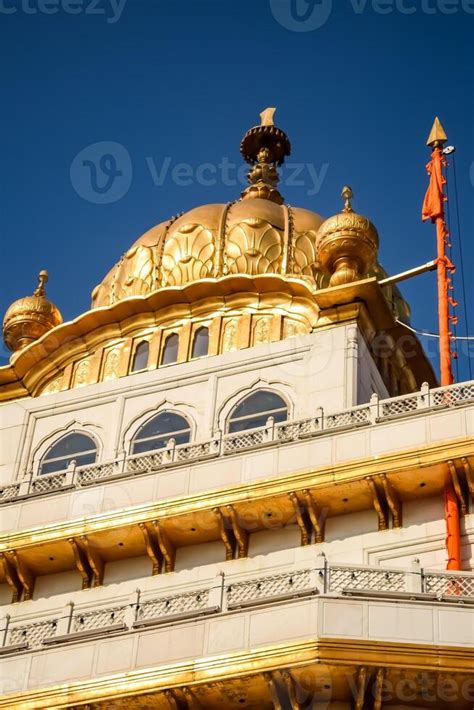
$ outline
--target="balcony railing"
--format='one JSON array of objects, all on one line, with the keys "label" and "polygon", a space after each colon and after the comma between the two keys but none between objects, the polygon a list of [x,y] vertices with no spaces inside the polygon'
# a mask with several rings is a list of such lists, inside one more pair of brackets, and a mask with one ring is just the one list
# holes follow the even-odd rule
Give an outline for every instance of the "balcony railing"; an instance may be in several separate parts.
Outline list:
[{"label": "balcony railing", "polygon": [[413,600],[444,604],[449,603],[474,604],[474,572],[438,572],[424,570],[415,562],[411,570],[389,569],[349,565],[328,565],[324,555],[319,555],[314,567],[234,581],[220,573],[204,587],[156,597],[149,591],[142,593],[139,589],[122,606],[101,606],[95,609],[75,607],[71,602],[62,615],[27,623],[7,618],[1,631],[2,637],[1,654],[11,654],[35,650],[48,646],[76,641],[91,636],[102,636],[113,633],[128,633],[138,628],[166,624],[207,615],[236,611],[240,609],[281,602],[314,595],[381,597],[402,601]]},{"label": "balcony railing", "polygon": [[157,471],[193,462],[231,455],[272,445],[282,445],[343,430],[372,425],[441,409],[451,408],[474,402],[474,381],[431,389],[425,384],[419,392],[381,401],[377,395],[373,395],[369,404],[357,406],[341,412],[327,413],[320,407],[312,418],[275,423],[270,417],[265,427],[224,435],[220,434],[206,441],[177,445],[171,438],[166,448],[160,450],[138,455],[123,456],[112,461],[77,467],[73,462],[67,471],[38,476],[33,472],[23,481],[8,484],[0,488],[0,503],[8,503],[22,497],[41,495],[67,489],[99,484],[118,477],[129,477],[139,474]]}]

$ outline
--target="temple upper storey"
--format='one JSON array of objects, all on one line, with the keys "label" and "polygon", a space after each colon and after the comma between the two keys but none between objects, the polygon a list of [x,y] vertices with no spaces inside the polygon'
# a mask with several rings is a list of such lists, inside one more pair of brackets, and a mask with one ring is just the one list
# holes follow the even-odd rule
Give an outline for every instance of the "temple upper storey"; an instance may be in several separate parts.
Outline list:
[{"label": "temple upper storey", "polygon": [[[408,361],[403,345],[398,344],[401,323],[409,320],[409,308],[396,287],[378,285],[386,275],[378,260],[379,234],[370,220],[352,208],[353,190],[343,187],[341,211],[327,219],[308,209],[286,205],[278,186],[278,169],[291,151],[290,139],[273,121],[274,109],[267,109],[261,113],[261,123],[245,133],[241,145],[242,158],[249,164],[248,185],[233,203],[201,205],[157,225],[136,240],[93,291],[91,310],[64,324],[58,309],[45,298],[43,281],[40,293],[14,302],[4,318],[4,339],[13,354],[8,365],[0,369],[0,400],[52,393],[125,376],[142,369],[151,369],[204,356],[210,356],[303,335],[357,319],[370,349],[381,368],[388,392],[393,395],[414,391],[425,381],[435,384],[432,369],[417,340]],[[380,352],[380,338],[384,340],[382,356],[373,346],[375,341]]]}]

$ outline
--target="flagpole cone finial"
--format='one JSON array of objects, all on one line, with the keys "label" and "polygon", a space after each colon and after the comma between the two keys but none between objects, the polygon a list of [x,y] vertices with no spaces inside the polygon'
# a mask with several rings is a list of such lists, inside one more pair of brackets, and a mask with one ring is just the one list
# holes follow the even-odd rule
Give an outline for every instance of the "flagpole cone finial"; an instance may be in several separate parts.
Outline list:
[{"label": "flagpole cone finial", "polygon": [[427,141],[427,145],[433,148],[442,147],[448,139],[447,135],[438,117],[436,117],[433,124],[430,134]]}]

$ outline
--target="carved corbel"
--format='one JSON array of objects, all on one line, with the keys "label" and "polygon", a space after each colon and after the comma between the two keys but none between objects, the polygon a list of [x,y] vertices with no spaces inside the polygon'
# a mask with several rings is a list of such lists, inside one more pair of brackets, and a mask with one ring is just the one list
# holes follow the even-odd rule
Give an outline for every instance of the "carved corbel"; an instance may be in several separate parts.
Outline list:
[{"label": "carved corbel", "polygon": [[171,689],[164,690],[164,695],[168,703],[171,710],[183,710],[183,706],[175,691]]},{"label": "carved corbel", "polygon": [[357,679],[356,696],[354,699],[354,710],[363,710],[364,706],[366,692],[368,681],[368,673],[366,667],[360,667],[357,674]]},{"label": "carved corbel", "polygon": [[471,498],[474,503],[474,474],[472,470],[472,466],[467,458],[463,457],[461,460],[463,465],[465,475],[468,487],[471,497]]},{"label": "carved corbel", "polygon": [[184,699],[187,703],[187,707],[191,710],[199,710],[203,707],[192,691],[189,687],[185,686],[181,688],[181,691]]},{"label": "carved corbel", "polygon": [[448,465],[455,493],[459,503],[461,516],[465,516],[467,512],[467,502],[462,489],[457,470],[456,466],[453,460],[448,460]]},{"label": "carved corbel", "polygon": [[227,524],[226,520],[223,515],[221,510],[217,507],[213,509],[213,511],[217,518],[219,527],[219,531],[221,539],[224,544],[226,551],[226,561],[234,560],[236,543],[234,534]]},{"label": "carved corbel", "polygon": [[81,546],[79,541],[74,538],[69,538],[68,541],[72,548],[74,556],[76,567],[82,578],[82,589],[88,589],[92,586],[93,572],[88,560],[87,555]]},{"label": "carved corbel", "polygon": [[323,512],[319,511],[311,493],[308,489],[304,489],[303,493],[309,517],[315,533],[315,542],[320,543],[324,542],[326,517]]},{"label": "carved corbel", "polygon": [[287,691],[290,704],[291,710],[302,710],[302,707],[297,698],[296,685],[295,681],[291,674],[287,671],[282,671],[281,676]]},{"label": "carved corbel", "polygon": [[238,551],[238,559],[247,557],[248,553],[248,549],[249,537],[247,531],[244,530],[240,524],[235,510],[232,505],[228,505],[226,508],[228,512],[232,525],[233,532],[237,543]]},{"label": "carved corbel", "polygon": [[373,695],[374,699],[373,708],[375,710],[381,710],[382,706],[382,696],[385,671],[384,669],[378,669],[376,675],[374,686]]},{"label": "carved corbel", "polygon": [[172,572],[174,569],[176,552],[174,547],[168,537],[161,524],[158,520],[154,520],[153,524],[156,534],[157,542],[165,563],[165,572]]},{"label": "carved corbel", "polygon": [[146,551],[152,562],[152,575],[156,575],[160,573],[162,565],[163,558],[154,529],[152,529],[144,523],[139,523],[139,527],[141,530],[144,538]]},{"label": "carved corbel", "polygon": [[385,508],[384,503],[378,492],[377,488],[373,479],[367,476],[366,480],[370,490],[372,497],[373,505],[378,517],[378,527],[379,531],[388,530],[388,525],[387,514]]},{"label": "carved corbel", "polygon": [[381,474],[380,477],[387,502],[392,515],[393,527],[398,528],[402,527],[402,504],[396,492],[387,479],[385,474]]},{"label": "carved corbel", "polygon": [[89,565],[93,572],[93,586],[95,587],[103,585],[104,569],[104,562],[95,548],[91,544],[87,536],[81,536],[81,541],[84,545],[84,549]]},{"label": "carved corbel", "polygon": [[15,551],[8,551],[8,557],[12,564],[15,570],[17,578],[19,579],[23,589],[23,599],[24,601],[32,599],[35,582],[35,578],[28,568],[20,559]]},{"label": "carved corbel", "polygon": [[311,542],[311,533],[307,524],[306,519],[306,511],[302,509],[296,493],[293,492],[288,494],[288,496],[293,505],[295,513],[296,521],[300,529],[301,535],[301,546],[308,546]]},{"label": "carved corbel", "polygon": [[283,708],[279,698],[275,681],[271,672],[264,672],[263,677],[267,685],[273,706],[274,710],[283,710]]},{"label": "carved corbel", "polygon": [[0,553],[0,558],[2,562],[6,581],[12,592],[12,604],[20,601],[23,589],[22,584],[17,574],[16,569],[5,553]]}]

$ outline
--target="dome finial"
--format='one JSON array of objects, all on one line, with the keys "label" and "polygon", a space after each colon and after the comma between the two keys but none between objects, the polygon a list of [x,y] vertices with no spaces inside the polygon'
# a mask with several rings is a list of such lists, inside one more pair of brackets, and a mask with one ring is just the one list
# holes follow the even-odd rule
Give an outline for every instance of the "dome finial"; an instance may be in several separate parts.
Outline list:
[{"label": "dome finial", "polygon": [[349,186],[344,186],[341,195],[345,202],[343,210],[345,212],[353,212],[351,201],[354,196],[352,188]]},{"label": "dome finial", "polygon": [[274,115],[276,111],[276,107],[269,107],[260,113],[261,121],[261,126],[274,126]]},{"label": "dome finial", "polygon": [[280,129],[274,125],[274,116],[276,109],[270,106],[260,113],[261,123],[247,131],[242,140],[240,150],[245,161],[253,166],[248,175],[250,186],[243,191],[242,198],[261,198],[271,200],[281,205],[284,201],[276,186],[279,180],[277,167],[283,164],[285,157],[291,154],[291,145],[287,135]]},{"label": "dome finial", "polygon": [[48,272],[45,270],[41,270],[38,275],[38,285],[33,295],[35,296],[44,297],[45,295],[45,284],[48,282],[49,276]]}]

